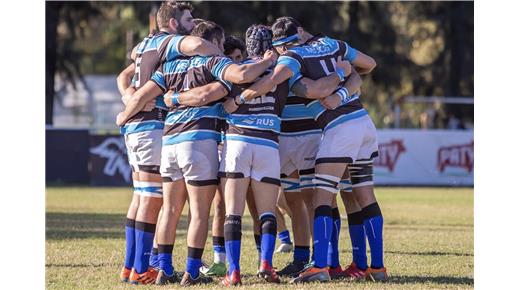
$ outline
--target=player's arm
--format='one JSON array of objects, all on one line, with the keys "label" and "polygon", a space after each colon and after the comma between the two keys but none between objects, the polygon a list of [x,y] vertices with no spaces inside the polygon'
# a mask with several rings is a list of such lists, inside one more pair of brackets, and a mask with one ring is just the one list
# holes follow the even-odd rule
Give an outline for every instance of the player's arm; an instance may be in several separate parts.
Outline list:
[{"label": "player's arm", "polygon": [[142,110],[148,102],[153,101],[159,95],[163,93],[163,89],[154,81],[150,80],[142,87],[134,93],[132,95],[126,106],[124,111],[118,114],[116,122],[118,126],[123,125],[128,119],[136,114]]},{"label": "player's arm", "polygon": [[229,65],[225,71],[223,76],[224,80],[237,84],[249,83],[254,81],[256,79],[270,67],[271,67],[276,60],[276,55],[271,51],[266,51],[262,60],[258,62],[238,65],[239,64],[233,64]]},{"label": "player's arm", "polygon": [[117,80],[117,86],[120,93],[122,97],[123,103],[125,103],[125,105],[127,100],[125,93],[126,89],[131,86],[132,78],[134,74],[135,70],[135,65],[136,64],[132,63],[124,69],[118,76],[116,80]]},{"label": "player's arm", "polygon": [[176,36],[170,40],[168,48],[167,54],[171,56],[175,52],[185,56],[193,56],[197,55],[206,56],[219,56],[223,55],[222,51],[214,44],[211,42],[196,36],[181,36],[183,37]]},{"label": "player's arm", "polygon": [[367,74],[371,72],[376,66],[377,65],[375,60],[371,57],[359,51],[357,53],[357,57],[351,62],[355,67],[356,71],[360,74]]},{"label": "player's arm", "polygon": [[348,61],[344,61],[338,60],[337,65],[336,72],[329,75],[321,78],[317,80],[313,80],[309,78],[304,77],[297,80],[295,84],[290,89],[298,96],[304,97],[312,99],[321,99],[333,94],[340,82],[344,80],[346,76],[350,75],[351,71],[351,66]]},{"label": "player's arm", "polygon": [[328,109],[333,109],[337,107],[347,103],[351,96],[359,92],[362,84],[362,80],[359,73],[354,69],[343,86],[335,90],[335,92],[329,96],[320,100],[321,104]]},{"label": "player's arm", "polygon": [[246,89],[242,92],[241,97],[244,101],[248,101],[252,99],[265,94],[272,90],[276,86],[280,84],[288,79],[294,74],[288,66],[279,64],[275,66],[275,67],[273,72],[263,77],[252,85]]},{"label": "player's arm", "polygon": [[194,106],[202,106],[220,99],[226,96],[229,91],[220,81],[216,81],[211,83],[185,91],[180,93],[176,93],[170,90],[164,96],[164,101],[168,107],[172,107],[177,105]]}]

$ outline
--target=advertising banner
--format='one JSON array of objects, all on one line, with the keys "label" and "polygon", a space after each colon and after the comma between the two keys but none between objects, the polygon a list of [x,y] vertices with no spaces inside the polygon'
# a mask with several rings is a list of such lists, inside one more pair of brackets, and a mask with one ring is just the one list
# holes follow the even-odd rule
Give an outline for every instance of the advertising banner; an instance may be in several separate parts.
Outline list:
[{"label": "advertising banner", "polygon": [[473,131],[441,130],[403,130],[378,130],[379,154],[374,163],[375,183],[381,185],[428,185],[463,186],[473,186],[474,182],[473,177]]}]

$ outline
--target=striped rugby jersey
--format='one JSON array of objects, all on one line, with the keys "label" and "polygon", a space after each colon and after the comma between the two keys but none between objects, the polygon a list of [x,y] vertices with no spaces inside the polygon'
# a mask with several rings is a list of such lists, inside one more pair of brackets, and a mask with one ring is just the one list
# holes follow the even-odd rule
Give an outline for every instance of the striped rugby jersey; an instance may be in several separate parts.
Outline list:
[{"label": "striped rugby jersey", "polygon": [[[325,36],[315,36],[303,45],[291,48],[283,55],[279,57],[278,64],[282,64],[288,66],[295,75],[301,74],[301,76],[316,80],[335,72],[336,60],[340,57],[351,62],[357,57],[357,51],[346,43],[342,41],[333,39]],[[314,118],[321,129],[326,130],[346,121],[360,117],[368,114],[359,100],[359,95],[354,95],[348,102],[333,110],[327,110],[320,104],[319,100],[311,100],[307,99],[305,105],[307,109],[306,113],[310,113]]]},{"label": "striped rugby jersey", "polygon": [[[278,135],[280,134],[281,122],[280,117],[284,106],[286,102],[289,90],[289,82],[285,81],[277,86],[274,90],[240,105],[236,111],[230,114],[226,113],[225,140],[236,140],[278,148]],[[251,85],[251,84],[234,85],[232,90],[228,97],[234,98]],[[246,59],[243,64],[255,62],[256,60]],[[268,69],[262,76],[270,73],[272,69]]]},{"label": "striped rugby jersey", "polygon": [[[172,61],[165,62],[153,75],[152,80],[165,92],[171,89],[176,92],[180,92],[208,84],[214,81],[218,81],[222,83],[227,90],[231,91],[231,83],[223,80],[223,75],[227,67],[232,64],[231,58],[223,57],[209,57],[196,56],[192,57],[180,57]],[[218,100],[203,106],[197,107],[183,106],[179,106],[170,110],[166,116],[165,123],[163,141],[163,145],[170,145],[188,141],[212,139],[219,141],[221,137],[218,121],[223,118],[224,111],[221,102],[223,100]]]},{"label": "striped rugby jersey", "polygon": [[[142,42],[137,46],[135,63],[136,67],[134,76],[132,80],[132,85],[137,89],[141,88],[151,78],[153,74],[158,68],[163,61],[175,59],[181,55],[179,48],[179,43],[184,36],[170,34],[162,31],[161,32],[153,33],[144,38]],[[121,133],[128,134],[159,129],[163,129],[164,125],[164,119],[168,109],[164,102],[162,95],[156,97],[156,108],[148,112],[140,112],[130,118],[121,129]]]}]

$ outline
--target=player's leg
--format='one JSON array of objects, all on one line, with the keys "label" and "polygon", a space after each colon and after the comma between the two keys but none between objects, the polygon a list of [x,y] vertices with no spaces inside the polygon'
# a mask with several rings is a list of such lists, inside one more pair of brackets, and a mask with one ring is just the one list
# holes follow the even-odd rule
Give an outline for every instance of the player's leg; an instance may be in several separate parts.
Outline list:
[{"label": "player's leg", "polygon": [[156,284],[165,284],[178,282],[179,278],[176,274],[174,270],[172,261],[173,249],[175,243],[177,226],[181,216],[183,208],[187,198],[187,192],[182,172],[177,163],[176,152],[176,145],[169,145],[162,148],[161,165],[161,174],[163,182],[163,201],[162,212],[159,219],[157,229],[158,256],[159,264],[159,271]]},{"label": "player's leg", "polygon": [[274,270],[272,260],[275,247],[277,228],[277,222],[275,213],[280,184],[279,175],[280,177],[280,164],[278,148],[268,146],[252,144],[254,148],[254,154],[251,173],[251,185],[261,225],[261,263],[258,275],[268,282],[275,283],[280,283],[280,279]]},{"label": "player's leg", "polygon": [[157,284],[161,285],[169,283],[175,283],[179,281],[179,277],[177,277],[173,267],[173,248],[175,243],[177,226],[181,216],[183,208],[187,198],[186,187],[182,178],[173,180],[167,177],[163,183],[163,196],[164,194],[161,219],[158,222],[157,238],[158,248],[159,271],[156,283]]},{"label": "player's leg", "polygon": [[225,285],[232,285],[241,284],[240,273],[240,258],[242,229],[242,218],[245,206],[245,201],[249,184],[249,177],[242,178],[221,178],[221,187],[224,193],[226,210],[226,214],[224,226],[224,231],[226,254],[229,267],[225,278],[222,283]]},{"label": "player's leg", "polygon": [[219,169],[220,185],[225,200],[226,214],[224,226],[224,231],[226,254],[229,267],[226,276],[222,281],[222,284],[227,286],[241,284],[240,273],[240,257],[242,230],[242,218],[245,206],[247,193],[250,181],[250,171],[253,152],[246,142],[232,140],[226,140],[223,145],[222,156]]},{"label": "player's leg", "polygon": [[307,208],[302,198],[299,186],[298,174],[294,172],[288,177],[282,177],[281,183],[284,188],[284,193],[287,205],[291,210],[292,214],[291,220],[294,237],[294,245],[293,260],[277,273],[281,276],[287,276],[292,277],[301,272],[309,261],[310,255],[310,230],[308,213]]},{"label": "player's leg", "polygon": [[136,232],[136,255],[134,263],[134,267],[137,274],[141,274],[148,271],[150,258],[149,255],[151,254],[156,228],[157,219],[163,202],[162,193],[162,183],[160,175],[155,173],[145,172],[140,169],[139,176],[140,181],[139,182],[141,188],[139,206],[136,218],[135,226]]},{"label": "player's leg", "polygon": [[363,216],[359,205],[352,191],[352,187],[347,168],[341,182],[340,190],[343,203],[345,207],[348,219],[348,224],[351,243],[353,260],[349,266],[344,271],[344,275],[347,279],[352,280],[361,279],[365,277],[365,272],[367,268],[366,241],[365,231],[363,223]]},{"label": "player's leg", "polygon": [[179,165],[182,169],[188,191],[189,205],[191,216],[188,229],[187,237],[188,255],[186,263],[186,271],[180,285],[187,286],[211,282],[211,278],[200,275],[199,270],[202,265],[202,257],[209,227],[209,214],[211,205],[218,182],[217,178],[219,163],[218,159],[217,144],[214,140],[196,140],[178,144],[177,160]]},{"label": "player's leg", "polygon": [[139,198],[137,182],[138,180],[138,176],[137,172],[134,172],[132,166],[132,177],[134,185],[133,192],[132,200],[129,206],[126,217],[125,234],[125,240],[126,244],[125,249],[125,262],[120,274],[120,280],[123,282],[128,282],[134,263],[135,257],[135,220],[139,204]]},{"label": "player's leg", "polygon": [[366,279],[374,281],[384,281],[388,279],[387,273],[383,261],[383,217],[374,193],[373,172],[373,160],[378,154],[378,144],[375,126],[368,115],[359,119],[358,127],[363,133],[363,142],[355,163],[350,167],[349,172],[351,177],[353,192],[362,210],[365,232],[370,246],[371,258],[371,264],[366,273]]},{"label": "player's leg", "polygon": [[293,244],[291,240],[290,233],[288,229],[286,224],[284,215],[287,214],[291,218],[290,210],[285,199],[282,188],[281,187],[278,196],[277,205],[275,209],[275,215],[276,215],[278,235],[277,236],[280,241],[280,245],[276,251],[277,253],[282,252],[287,253],[293,251]]},{"label": "player's leg", "polygon": [[130,134],[135,138],[134,149],[135,162],[138,169],[139,204],[135,221],[135,242],[136,248],[135,252],[134,265],[135,272],[131,275],[130,279],[132,283],[144,283],[154,281],[158,272],[149,267],[150,255],[151,255],[156,228],[157,219],[162,203],[162,189],[161,178],[159,172],[162,130],[153,130]]},{"label": "player's leg", "polygon": [[212,223],[212,234],[214,257],[213,264],[209,267],[205,273],[205,275],[210,276],[224,276],[226,272],[226,264],[225,266],[226,258],[224,232],[225,208],[224,198],[219,188],[217,188],[215,196],[213,201],[213,205],[214,211]]},{"label": "player's leg", "polygon": [[315,176],[313,180],[316,190],[314,197],[314,219],[313,250],[314,266],[301,273],[293,282],[325,281],[330,280],[330,276],[327,270],[327,265],[328,249],[331,238],[333,228],[332,207],[333,201],[339,189],[339,183],[347,166],[357,155],[360,141],[353,139],[349,139],[345,132],[351,132],[344,127],[342,123],[324,132],[316,157]]},{"label": "player's leg", "polygon": [[339,238],[341,226],[341,219],[337,203],[337,196],[334,196],[332,204],[332,209],[331,213],[332,221],[332,231],[327,256],[327,263],[329,270],[329,274],[332,280],[338,279],[343,277],[343,271],[340,264],[339,257]]},{"label": "player's leg", "polygon": [[257,249],[258,257],[258,267],[260,266],[261,244],[261,233],[259,216],[254,197],[251,187],[248,187],[246,199],[247,206],[251,216],[253,223],[253,231],[256,249]]}]

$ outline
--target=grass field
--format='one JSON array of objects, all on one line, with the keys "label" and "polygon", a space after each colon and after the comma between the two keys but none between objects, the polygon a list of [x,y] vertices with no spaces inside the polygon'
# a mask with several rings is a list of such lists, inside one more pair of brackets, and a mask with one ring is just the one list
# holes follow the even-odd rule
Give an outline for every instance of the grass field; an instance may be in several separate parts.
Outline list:
[{"label": "grass field", "polygon": [[[473,189],[431,188],[377,188],[376,194],[385,218],[384,238],[385,264],[390,274],[390,282],[383,284],[360,282],[351,283],[343,281],[321,284],[289,285],[285,279],[281,285],[266,284],[254,276],[257,256],[253,236],[251,218],[243,218],[242,258],[241,264],[244,288],[251,289],[312,289],[318,287],[337,289],[379,289],[474,288],[473,274],[474,264]],[[48,187],[46,193],[46,285],[48,289],[134,289],[137,287],[118,282],[118,274],[124,258],[124,226],[126,210],[131,197],[130,188],[106,188]],[[187,252],[186,243],[187,214],[181,220],[174,250],[174,262],[176,270],[183,270]],[[345,213],[341,204],[342,224],[340,240],[341,263],[344,268],[351,260],[351,250]],[[291,259],[292,254],[275,254],[274,263],[279,269]],[[209,237],[203,259],[211,263],[213,255]],[[176,287],[136,286],[145,289],[170,289]],[[202,288],[212,289],[221,287],[215,283]]]}]

